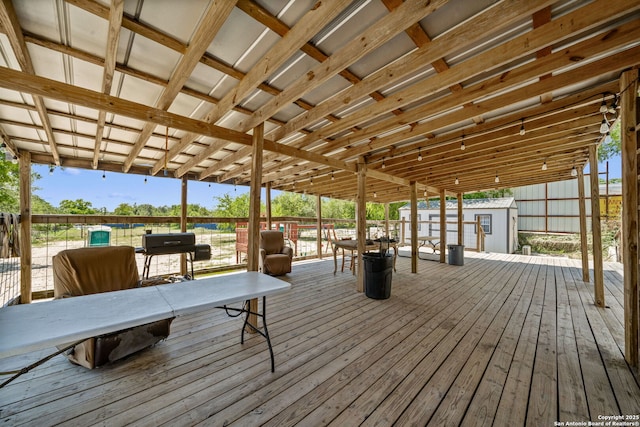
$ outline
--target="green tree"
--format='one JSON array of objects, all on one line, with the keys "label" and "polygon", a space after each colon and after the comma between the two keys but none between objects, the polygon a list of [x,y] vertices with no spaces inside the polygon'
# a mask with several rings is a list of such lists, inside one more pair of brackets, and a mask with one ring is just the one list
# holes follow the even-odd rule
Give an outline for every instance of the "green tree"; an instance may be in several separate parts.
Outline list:
[{"label": "green tree", "polygon": [[315,196],[309,196],[297,193],[289,192],[283,192],[272,200],[272,216],[286,216],[315,217],[317,212]]},{"label": "green tree", "polygon": [[127,203],[121,203],[113,211],[114,215],[127,216],[135,215],[135,208],[129,204]]},{"label": "green tree", "polygon": [[17,213],[19,210],[19,165],[5,159],[5,152],[1,150],[0,155],[0,212],[12,212]]},{"label": "green tree", "polygon": [[322,200],[322,216],[325,218],[348,219],[355,219],[355,202],[337,199],[326,198]]},{"label": "green tree", "polygon": [[65,199],[60,202],[59,207],[61,213],[70,214],[75,214],[90,215],[98,213],[92,206],[91,202],[81,199],[71,200]]},{"label": "green tree", "polygon": [[621,135],[620,120],[617,120],[611,128],[610,133],[603,141],[600,145],[598,151],[598,161],[603,162],[611,158],[621,154]]},{"label": "green tree", "polygon": [[[218,196],[214,197],[215,202],[215,206],[213,210],[213,215],[219,217],[234,218],[232,217],[241,218],[248,218],[250,206],[250,197],[249,193],[242,194],[233,198],[227,193],[222,196]],[[232,224],[220,224],[220,229],[225,230],[235,230],[235,226]],[[263,210],[263,206],[261,206],[261,211]]]},{"label": "green tree", "polygon": [[59,212],[54,206],[40,197],[32,194],[31,204],[32,208],[32,213],[37,214],[51,214]]}]

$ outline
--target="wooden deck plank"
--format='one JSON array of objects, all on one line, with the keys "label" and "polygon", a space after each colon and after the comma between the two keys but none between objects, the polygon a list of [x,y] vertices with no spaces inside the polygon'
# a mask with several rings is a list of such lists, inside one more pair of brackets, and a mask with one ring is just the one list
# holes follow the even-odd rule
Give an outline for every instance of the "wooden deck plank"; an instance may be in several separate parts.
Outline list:
[{"label": "wooden deck plank", "polygon": [[495,416],[495,425],[525,425],[530,387],[539,330],[543,307],[545,290],[545,277],[547,266],[543,264],[535,281],[535,288],[531,304],[525,318],[525,322],[514,355]]},{"label": "wooden deck plank", "polygon": [[609,316],[610,309],[597,307],[594,303],[593,295],[589,293],[585,287],[577,287],[586,314],[610,382],[621,414],[628,415],[640,413],[640,386],[631,372],[624,358],[624,350],[619,347],[610,331],[604,318]]},{"label": "wooden deck plank", "polygon": [[481,387],[482,380],[489,370],[491,360],[495,358],[499,348],[499,344],[508,332],[509,326],[513,321],[515,316],[519,316],[519,311],[524,304],[528,307],[527,286],[527,279],[534,267],[527,260],[518,263],[518,271],[512,278],[516,281],[513,292],[509,297],[508,304],[504,305],[471,355],[429,422],[430,425],[457,425],[461,424],[471,405],[472,400],[480,394],[479,399],[484,401],[491,396],[484,396]]},{"label": "wooden deck plank", "polygon": [[[428,323],[436,323],[435,318],[453,304],[463,282],[459,281],[447,286],[437,286],[432,283],[428,283],[428,287],[418,295],[413,296],[409,295],[403,296],[401,303],[412,310],[416,310],[418,314],[413,320],[405,325],[399,324],[395,318],[393,322],[394,333],[379,346],[362,357],[347,365],[337,373],[321,381],[311,390],[306,390],[306,394],[296,392],[286,391],[286,396],[275,396],[260,407],[262,413],[260,418],[247,420],[253,422],[261,423],[263,419],[268,421],[265,425],[275,425],[279,426],[290,425],[299,422],[301,418],[316,408],[330,397],[342,401],[342,394],[346,387],[348,395],[346,398],[354,396],[356,388],[367,388],[386,369],[370,369],[366,375],[361,375],[373,366],[390,366],[389,360],[396,360],[396,355],[403,354],[406,348],[414,343],[417,335],[423,335],[429,330]],[[277,411],[285,402],[290,402],[289,406]],[[440,280],[451,281],[451,277],[441,276]],[[302,400],[301,404],[291,404],[297,400]],[[426,310],[424,305],[429,305],[432,309]],[[316,381],[313,377],[307,379]],[[355,380],[358,384],[350,382]]]},{"label": "wooden deck plank", "polygon": [[489,426],[493,424],[494,419],[513,358],[524,324],[526,315],[529,310],[533,296],[538,272],[541,266],[531,258],[527,260],[530,264],[525,275],[521,279],[524,283],[524,291],[516,309],[505,330],[484,372],[481,380],[474,394],[461,423],[464,426]]},{"label": "wooden deck plank", "polygon": [[[333,275],[333,260],[299,263],[286,278],[292,285],[292,292],[267,299],[269,327],[276,357],[276,372],[271,374],[264,339],[251,335],[243,345],[239,344],[240,319],[230,319],[220,310],[175,319],[169,339],[129,359],[91,371],[72,365],[60,355],[0,390],[0,419],[4,425],[134,425],[139,426],[226,425],[372,425],[411,424],[448,425],[547,425],[551,421],[597,421],[597,415],[628,414],[640,405],[640,388],[633,371],[624,363],[621,341],[621,271],[618,265],[605,266],[607,310],[594,307],[592,285],[580,282],[580,264],[569,259],[466,253],[464,266],[451,266],[424,260],[418,261],[418,275],[409,273],[409,259],[398,258],[398,272],[393,275],[392,298],[374,301],[355,291],[355,277],[348,272]],[[0,361],[0,369],[18,364],[18,359]],[[25,358],[33,360],[45,352],[34,352]]]},{"label": "wooden deck plank", "polygon": [[[444,276],[429,282],[430,287],[423,292],[430,306],[422,308],[423,314],[410,325],[410,335],[391,350],[369,355],[353,364],[320,385],[312,391],[312,395],[304,397],[304,404],[293,405],[269,421],[266,425],[294,425],[306,416],[306,423],[313,425],[315,417],[326,418],[328,422],[348,405],[351,408],[356,408],[355,404],[349,404],[356,396],[367,391],[380,389],[379,385],[372,386],[384,373],[391,372],[398,378],[404,378],[404,374],[399,373],[395,367],[402,362],[402,358],[422,341],[455,310],[457,305],[470,303],[484,289],[480,286],[465,294],[464,298],[459,298],[459,292],[473,283],[464,281],[453,282],[451,276]],[[447,289],[447,296],[442,299],[434,299],[430,296],[438,288]],[[355,376],[368,367],[375,367],[364,375]],[[465,277],[471,277],[478,271],[469,269]],[[354,422],[357,417],[351,417],[350,422]],[[408,331],[397,331],[403,335]],[[413,366],[413,361],[406,366]],[[340,423],[340,419],[333,421]],[[355,411],[362,412],[361,408]]]},{"label": "wooden deck plank", "polygon": [[[410,356],[420,355],[414,368],[408,372],[399,384],[393,389],[367,418],[362,425],[388,425],[397,421],[407,407],[421,391],[425,385],[440,368],[457,345],[465,336],[486,310],[493,300],[499,298],[499,294],[505,284],[503,283],[498,287],[494,286],[489,292],[485,291],[482,297],[474,301],[474,305],[470,310],[466,308],[451,316],[435,331],[436,335],[428,338],[432,347],[424,346],[426,351],[419,353],[414,351]],[[485,275],[482,280],[489,282],[493,281],[492,275]],[[503,274],[509,273],[508,268]]]},{"label": "wooden deck plank", "polygon": [[587,290],[593,295],[593,286],[588,287],[583,281],[576,281],[570,266],[564,263],[563,271],[570,303],[572,307],[576,307],[576,311],[572,311],[572,318],[582,373],[590,416],[591,420],[596,420],[598,415],[618,413],[619,411],[613,390],[607,376],[600,354],[584,309],[584,306],[579,294],[579,287]]},{"label": "wooden deck plank", "polygon": [[546,270],[544,300],[535,355],[534,366],[529,394],[529,405],[527,409],[526,426],[534,426],[551,425],[558,420],[557,407],[557,381],[558,373],[557,369],[556,322],[557,309],[555,272],[554,267],[549,265]]},{"label": "wooden deck plank", "polygon": [[[446,425],[458,425],[462,419],[492,355],[524,291],[524,282],[521,277],[526,273],[526,264],[522,263],[513,270],[513,274],[507,283],[501,297],[494,299],[481,318],[473,327],[472,332],[483,335],[477,339],[472,339],[472,335],[465,338],[464,342],[472,351],[469,355],[462,345],[457,347],[455,357],[449,358],[445,363],[451,364],[451,369],[455,375],[454,383],[448,379],[435,377],[423,388],[422,395],[428,390],[428,394],[435,396],[440,393],[445,397],[440,401],[432,399],[436,405],[431,405],[437,408],[430,419],[431,412],[420,397],[416,398],[404,414],[400,421],[418,422],[429,418],[429,425],[437,426]],[[446,390],[445,384],[452,384]],[[443,372],[441,368],[438,373]]]},{"label": "wooden deck plank", "polygon": [[554,266],[557,294],[557,314],[558,324],[557,328],[558,392],[559,421],[563,422],[589,419],[589,414],[577,346],[572,320],[573,311],[581,308],[570,305],[566,282],[562,273],[562,267],[560,261],[554,260]]}]

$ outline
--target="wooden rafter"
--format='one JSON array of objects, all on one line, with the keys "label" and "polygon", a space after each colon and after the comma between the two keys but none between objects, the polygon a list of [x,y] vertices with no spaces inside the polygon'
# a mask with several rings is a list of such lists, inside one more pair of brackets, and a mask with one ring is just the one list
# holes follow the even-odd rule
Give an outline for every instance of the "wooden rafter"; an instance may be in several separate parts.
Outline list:
[{"label": "wooden rafter", "polygon": [[[111,5],[109,17],[109,23],[106,48],[102,86],[102,93],[110,95],[115,70],[117,51],[123,14],[124,6],[124,0],[111,0]],[[97,124],[95,145],[92,166],[95,170],[98,164],[98,159],[101,148],[106,117],[106,111],[100,110]]]},{"label": "wooden rafter", "polygon": [[[156,105],[158,109],[168,110],[171,105],[205,52],[233,9],[236,2],[230,1],[216,2],[211,3],[202,18],[183,56],[174,70],[167,86],[160,97]],[[125,162],[123,170],[127,172],[140,152],[145,146],[155,127],[154,123],[146,123],[143,128],[138,139]]]},{"label": "wooden rafter", "polygon": [[[31,75],[36,75],[31,58],[25,43],[22,31],[11,0],[2,0],[0,7],[0,22],[8,38],[22,71]],[[33,100],[50,148],[55,164],[60,165],[59,155],[45,104],[42,96],[34,96]]]}]

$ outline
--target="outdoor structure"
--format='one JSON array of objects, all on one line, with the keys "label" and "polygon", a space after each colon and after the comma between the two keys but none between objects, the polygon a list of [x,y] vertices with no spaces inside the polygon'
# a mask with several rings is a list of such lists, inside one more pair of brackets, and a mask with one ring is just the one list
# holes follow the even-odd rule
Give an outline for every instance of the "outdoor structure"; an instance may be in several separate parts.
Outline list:
[{"label": "outdoor structure", "polygon": [[[578,179],[541,184],[536,184],[512,189],[519,208],[519,227],[520,231],[541,232],[580,233],[580,221]],[[622,185],[618,184],[599,184],[600,201],[599,206],[602,217],[606,217],[613,220],[621,219]],[[586,206],[586,222],[587,230],[591,230],[591,211],[589,202]],[[584,178],[585,195],[591,195],[589,178]]]},{"label": "outdoor structure", "polygon": [[[507,253],[512,253],[517,250],[518,240],[518,208],[513,197],[508,198],[486,199],[464,199],[462,206],[462,221],[476,222],[479,220],[485,232],[484,250],[488,252]],[[440,202],[431,200],[427,204],[424,200],[418,203],[418,236],[441,236],[440,221]],[[458,200],[447,200],[445,206],[446,220],[453,223],[447,225],[446,242],[455,242],[457,237],[458,205]],[[477,234],[475,227],[467,227],[464,233],[464,240],[462,244],[470,248],[474,248],[476,244]],[[400,217],[409,220],[410,216],[410,205],[406,205],[399,209]],[[405,224],[405,235],[410,235],[410,224]],[[428,223],[421,223],[421,221],[431,221]]]},{"label": "outdoor structure", "polygon": [[[640,63],[640,2],[627,0],[479,0],[413,0],[179,1],[5,0],[0,3],[0,130],[4,154],[19,161],[20,189],[21,304],[31,303],[31,227],[44,218],[32,215],[30,178],[32,163],[181,179],[181,232],[187,228],[188,182],[194,180],[250,186],[247,237],[247,271],[258,271],[260,221],[271,227],[270,190],[292,191],[322,197],[356,200],[357,254],[365,250],[367,203],[411,202],[411,259],[404,265],[409,292],[403,295],[407,309],[422,298],[428,309],[415,317],[439,318],[432,310],[432,293],[457,290],[444,296],[439,306],[462,304],[444,315],[443,326],[417,327],[416,343],[430,327],[446,335],[451,346],[433,352],[440,356],[483,337],[491,340],[487,348],[498,349],[501,333],[514,327],[540,346],[495,352],[506,355],[527,374],[527,384],[519,376],[496,384],[496,376],[478,398],[481,406],[495,396],[533,396],[533,402],[504,402],[504,417],[526,415],[515,424],[550,425],[560,417],[575,421],[554,392],[579,380],[578,390],[632,390],[608,395],[611,406],[592,395],[593,406],[578,412],[596,422],[598,414],[637,414],[637,381],[626,367],[639,365],[638,228],[639,131],[638,70]],[[438,288],[420,288],[418,258],[417,195],[426,193],[439,195],[441,230],[446,224],[445,197],[456,196],[460,213],[463,193],[569,180],[577,176],[582,247],[581,278],[570,266],[535,265],[488,258],[475,263],[476,272],[439,269]],[[623,287],[606,291],[602,258],[597,161],[598,147],[616,119],[621,121],[622,161]],[[441,385],[460,373],[471,352],[416,366],[420,375],[402,374],[400,378],[436,378]],[[357,317],[331,324],[336,331],[356,332],[362,340],[327,340],[335,350],[354,342],[354,361],[371,354],[379,341],[363,339]],[[582,333],[598,318],[603,325],[625,326],[607,338],[602,357],[589,358],[602,343],[599,330],[587,338]],[[587,250],[586,203],[583,174],[588,163],[591,174],[592,270]],[[273,376],[242,380],[265,396],[280,382]],[[416,398],[416,408],[398,416],[398,424],[418,423],[429,408]],[[465,305],[472,283],[489,276],[496,279],[480,288],[483,305]],[[456,407],[468,384],[458,384],[461,391],[433,403],[434,407]],[[349,290],[355,300],[363,290],[364,273],[361,261]],[[615,321],[608,317],[606,297],[624,296]],[[189,422],[206,422],[215,410],[196,405]],[[412,391],[442,396],[449,391],[420,382]],[[274,407],[254,400],[246,413],[260,415]],[[573,347],[565,347],[565,328],[575,324]],[[161,411],[167,390],[148,397]],[[384,405],[359,411],[360,417],[378,408],[381,421],[388,414]],[[99,416],[88,415],[87,424],[108,422],[99,407]],[[322,211],[317,209],[317,240],[321,246]],[[297,301],[314,301],[319,292],[311,290]],[[267,212],[261,217],[261,192],[265,186]],[[487,334],[494,313],[501,327]],[[327,294],[347,280],[331,279]],[[502,279],[525,269],[527,278]],[[568,369],[556,354],[556,344],[567,358]],[[581,372],[584,366],[597,368],[602,375]],[[258,301],[253,299],[247,311],[258,313]],[[297,359],[291,358],[285,368],[295,372]],[[400,337],[407,329],[380,331]],[[179,406],[199,393],[190,389]],[[613,348],[626,354],[608,360]],[[460,332],[477,321],[484,327]],[[482,352],[483,367],[494,356]],[[339,360],[343,355],[326,352],[324,356]],[[514,305],[495,307],[503,298]],[[440,343],[445,336],[435,336],[429,342]],[[308,393],[324,394],[320,385]],[[364,302],[359,312],[371,312]],[[301,325],[286,324],[291,332]],[[522,313],[529,305],[537,312]],[[570,403],[586,401],[578,395]],[[519,385],[530,385],[521,395]],[[617,405],[619,395],[628,405]],[[203,365],[218,366],[219,359]],[[148,378],[163,376],[155,370]]]}]

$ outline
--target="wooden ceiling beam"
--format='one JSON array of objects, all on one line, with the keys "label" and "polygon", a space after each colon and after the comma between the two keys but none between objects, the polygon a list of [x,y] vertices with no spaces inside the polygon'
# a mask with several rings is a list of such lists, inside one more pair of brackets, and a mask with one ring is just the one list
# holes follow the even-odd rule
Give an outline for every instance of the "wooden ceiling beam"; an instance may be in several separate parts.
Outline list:
[{"label": "wooden ceiling beam", "polygon": [[[530,126],[525,135],[519,135],[519,125],[498,129],[490,133],[479,135],[465,135],[465,148],[463,152],[460,148],[462,137],[451,138],[446,141],[431,141],[432,143],[422,148],[420,152],[424,160],[419,161],[415,153],[399,155],[387,160],[387,166],[393,169],[395,165],[402,165],[406,168],[425,163],[430,159],[446,153],[459,154],[470,158],[479,151],[489,148],[490,149],[515,144],[527,144],[538,139],[550,137],[554,138],[565,133],[583,129],[589,126],[599,125],[600,121],[596,111],[591,108],[589,117],[584,114],[574,115],[572,110],[566,112],[559,117],[554,116],[545,118],[537,122],[530,122]],[[371,164],[378,159],[371,159]]]},{"label": "wooden ceiling beam", "polygon": [[[106,94],[110,94],[116,65],[117,52],[124,7],[124,0],[111,0],[105,57],[104,64],[102,87],[102,93]],[[97,124],[92,165],[95,170],[98,164],[98,158],[101,150],[101,146],[106,118],[106,112],[100,109]]]},{"label": "wooden ceiling beam", "polygon": [[[362,57],[390,39],[409,25],[427,15],[448,1],[446,0],[437,0],[425,7],[419,0],[411,0],[406,2],[400,7],[381,19],[377,24],[372,26],[359,37],[353,40],[341,49],[273,98],[241,123],[241,130],[247,131],[274,115],[278,111],[334,76]],[[217,120],[226,109],[218,107],[213,109],[207,117],[208,121]],[[224,98],[233,97],[238,98],[238,102],[243,98],[232,92]],[[205,151],[202,155],[207,156],[213,153],[214,149]],[[246,148],[239,156],[245,156],[247,152]],[[316,34],[310,33],[309,39]],[[268,74],[263,76],[263,80],[267,78]],[[260,69],[260,65],[253,68]],[[213,173],[213,169],[206,172]]]},{"label": "wooden ceiling beam", "polygon": [[[23,72],[32,75],[36,75],[30,55],[25,42],[20,24],[11,0],[3,0],[0,4],[0,22],[8,38],[14,54]],[[59,165],[59,155],[45,104],[42,96],[33,96],[34,103],[44,130],[51,153],[55,163]]]},{"label": "wooden ceiling beam", "polygon": [[[242,10],[257,21],[261,23],[282,37],[286,35],[290,29],[286,24],[271,14],[263,7],[251,0],[239,0],[236,6]],[[324,62],[329,57],[317,47],[311,43],[307,43],[302,46],[300,50],[312,58],[320,62]],[[343,69],[338,74],[352,84],[359,83],[362,79],[347,69]],[[380,92],[374,91],[368,95],[378,101],[385,98]],[[396,110],[395,113],[398,114],[402,112]],[[305,109],[310,109],[314,106],[310,106]],[[296,103],[303,101],[299,99]]]},{"label": "wooden ceiling beam", "polygon": [[[622,53],[596,61],[572,70],[512,91],[485,101],[474,104],[473,110],[469,109],[458,110],[446,115],[430,120],[426,120],[414,127],[412,131],[399,132],[388,137],[374,141],[368,149],[372,150],[388,146],[392,143],[408,139],[408,132],[412,133],[413,137],[432,132],[472,118],[476,113],[472,110],[487,112],[493,111],[514,104],[525,101],[539,95],[563,88],[574,83],[596,77],[603,73],[621,70],[634,64],[639,60],[640,50],[634,48],[624,53]],[[449,107],[448,103],[459,103],[455,98],[447,100],[441,100],[440,104]],[[433,108],[435,104],[431,104],[420,107],[421,111],[428,111],[429,106]],[[427,137],[420,146],[428,146]],[[515,118],[521,114],[514,113],[509,116]],[[342,154],[335,157],[346,160]],[[470,86],[468,90],[473,90],[476,86]],[[463,98],[463,92],[456,96]],[[357,152],[357,148],[351,150]],[[627,62],[625,58],[631,59]],[[519,122],[514,120],[514,124]]]},{"label": "wooden ceiling beam", "polygon": [[319,64],[260,108],[245,122],[244,126],[250,128],[271,117],[294,100],[300,98],[355,62],[380,46],[408,27],[444,5],[449,0],[434,0],[428,3],[418,0],[408,0],[374,24],[357,37],[355,37],[343,47],[336,52],[326,61]]},{"label": "wooden ceiling beam", "polygon": [[[218,104],[213,106],[208,112],[204,120],[210,123],[216,122],[238,104],[272,74],[310,39],[336,17],[350,2],[346,0],[339,0],[333,3],[317,3],[317,6],[306,13],[301,20],[276,43],[251,69],[234,88],[223,97]],[[180,169],[177,173],[183,173],[196,165],[198,161],[202,161],[214,153],[221,145],[213,143],[210,149],[204,150],[193,160]],[[195,134],[188,134],[183,137],[179,145],[182,149],[190,143],[199,135]],[[242,132],[248,132],[260,123],[250,125],[246,123],[241,123],[235,127]],[[212,169],[207,169],[203,175],[205,177],[213,173]],[[244,156],[248,154],[246,149],[239,155]]]},{"label": "wooden ceiling beam", "polygon": [[[434,41],[374,72],[361,82],[341,92],[319,104],[312,110],[303,113],[290,121],[282,128],[276,130],[269,135],[274,139],[279,140],[317,121],[328,112],[348,105],[359,100],[369,92],[399,81],[411,73],[428,65],[445,56],[450,52],[462,49],[487,36],[486,27],[486,22],[491,22],[491,28],[498,31],[514,21],[529,15],[541,5],[549,4],[549,1],[541,0],[531,1],[517,0],[516,4],[499,3],[471,18],[466,24],[453,29]],[[317,138],[306,138],[299,142],[299,146],[306,145]],[[404,120],[404,115],[398,119]],[[387,104],[392,101],[384,100]],[[454,81],[451,85],[458,83]]]},{"label": "wooden ceiling beam", "polygon": [[[549,44],[556,43],[595,27],[624,14],[629,13],[629,3],[624,0],[598,0],[592,3],[534,30],[508,41],[442,73],[437,74],[430,78],[396,92],[383,101],[359,110],[339,121],[325,126],[296,142],[297,146],[308,146],[318,140],[324,139],[380,116],[396,108],[402,107],[439,92],[453,83],[465,80],[493,68],[512,62],[516,58],[521,58]],[[415,121],[406,113],[401,116],[403,123],[407,124]],[[518,77],[509,72],[505,77],[515,81]],[[544,64],[549,56],[541,59],[535,64]],[[475,107],[471,110],[478,114],[483,112]],[[399,122],[396,117],[385,122]],[[576,58],[572,58],[571,63],[575,63]],[[634,10],[640,9],[639,3]],[[543,73],[541,69],[536,77]],[[443,111],[441,108],[433,111]],[[470,102],[468,98],[463,102]]]},{"label": "wooden ceiling beam", "polygon": [[[455,139],[460,140],[463,134],[467,138],[484,137],[499,131],[509,132],[506,130],[510,128],[512,134],[518,133],[521,122],[518,122],[518,117],[526,117],[525,126],[529,127],[527,123],[549,118],[547,122],[549,126],[567,119],[575,119],[583,116],[585,111],[593,111],[589,105],[595,103],[597,97],[606,92],[613,93],[618,85],[617,80],[602,84],[581,92],[556,99],[549,104],[536,106],[493,119],[490,121],[438,135],[419,142],[403,145],[395,149],[396,156],[402,156],[408,153],[416,152],[420,149],[425,151],[446,144]],[[384,155],[384,153],[369,156],[373,160]]]},{"label": "wooden ceiling beam", "polygon": [[[211,2],[198,25],[184,54],[174,70],[168,84],[156,104],[157,109],[168,110],[178,94],[190,76],[203,55],[225,22],[235,5],[235,1]],[[146,122],[138,138],[124,164],[123,170],[125,174],[135,161],[137,156],[144,147],[156,126],[154,123]]]}]

